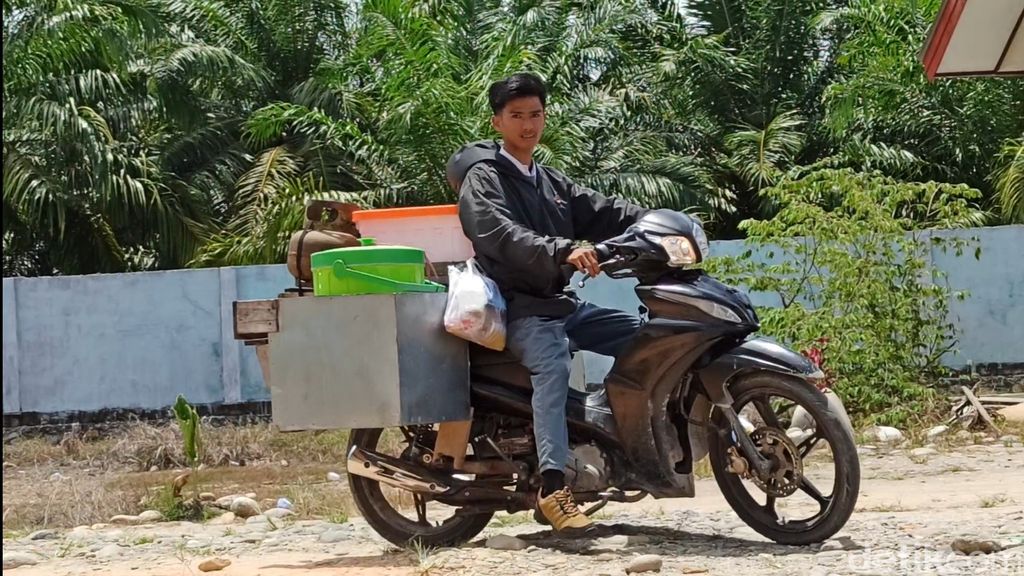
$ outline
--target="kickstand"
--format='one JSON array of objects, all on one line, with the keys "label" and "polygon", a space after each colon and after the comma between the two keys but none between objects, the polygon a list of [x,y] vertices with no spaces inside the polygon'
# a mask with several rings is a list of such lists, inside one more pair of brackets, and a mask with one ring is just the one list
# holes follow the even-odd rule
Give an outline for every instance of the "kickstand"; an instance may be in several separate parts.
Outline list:
[{"label": "kickstand", "polygon": [[627,495],[618,489],[613,488],[608,491],[599,493],[601,500],[584,511],[583,514],[589,517],[603,508],[614,498],[616,502],[632,503],[640,501],[649,494],[643,490],[633,495]]},{"label": "kickstand", "polygon": [[589,517],[605,507],[608,503],[610,494],[604,493],[602,496],[601,500],[585,510],[583,512],[584,515]]}]

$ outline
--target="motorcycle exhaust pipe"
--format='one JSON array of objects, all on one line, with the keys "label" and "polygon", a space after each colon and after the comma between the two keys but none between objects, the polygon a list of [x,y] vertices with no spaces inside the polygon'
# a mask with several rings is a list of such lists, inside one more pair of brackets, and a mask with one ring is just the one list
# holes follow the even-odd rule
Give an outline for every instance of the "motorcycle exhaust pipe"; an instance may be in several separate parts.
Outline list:
[{"label": "motorcycle exhaust pipe", "polygon": [[425,478],[415,465],[392,457],[361,449],[357,446],[353,446],[347,457],[347,471],[351,474],[371,479],[386,485],[416,493],[433,494],[443,494],[449,491],[449,486],[437,480]]}]

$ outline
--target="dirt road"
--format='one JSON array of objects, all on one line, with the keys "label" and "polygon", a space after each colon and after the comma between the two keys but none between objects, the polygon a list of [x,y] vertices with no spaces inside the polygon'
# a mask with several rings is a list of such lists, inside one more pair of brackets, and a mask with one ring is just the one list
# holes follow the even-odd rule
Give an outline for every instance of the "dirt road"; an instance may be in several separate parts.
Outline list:
[{"label": "dirt road", "polygon": [[[959,447],[934,454],[862,449],[862,487],[857,511],[841,534],[820,546],[788,547],[773,544],[743,525],[727,506],[713,480],[700,480],[697,499],[665,501],[649,499],[633,505],[611,505],[601,513],[602,537],[585,543],[556,540],[522,514],[498,517],[479,539],[462,548],[415,552],[396,550],[375,535],[358,517],[340,525],[323,521],[282,521],[275,525],[260,520],[226,525],[163,523],[131,527],[95,526],[44,534],[44,539],[4,539],[4,570],[18,559],[36,561],[12,570],[16,576],[123,575],[181,576],[199,573],[200,562],[217,557],[231,560],[231,565],[216,573],[228,576],[384,576],[605,574],[619,576],[642,555],[656,555],[664,574],[704,573],[714,575],[943,574],[1024,574],[1024,532],[1024,449],[1019,442],[1009,441]],[[954,554],[950,544],[956,539],[993,540],[1008,549],[992,554],[968,557]],[[525,550],[493,550],[486,541],[497,533],[518,537]]]}]

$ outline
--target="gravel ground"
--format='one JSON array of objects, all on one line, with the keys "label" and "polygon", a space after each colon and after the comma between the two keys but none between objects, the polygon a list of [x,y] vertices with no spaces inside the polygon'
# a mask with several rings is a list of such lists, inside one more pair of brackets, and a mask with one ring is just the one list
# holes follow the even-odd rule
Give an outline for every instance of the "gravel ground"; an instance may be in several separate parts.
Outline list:
[{"label": "gravel ground", "polygon": [[[160,522],[129,526],[105,524],[39,532],[3,542],[3,571],[25,576],[110,575],[140,574],[174,576],[200,573],[210,560],[223,559],[231,563],[213,574],[256,576],[309,574],[319,576],[382,576],[607,574],[641,573],[734,575],[897,575],[1024,574],[1024,502],[1024,448],[1015,438],[938,451],[861,447],[863,481],[857,511],[837,537],[815,546],[790,547],[773,544],[744,525],[725,504],[713,480],[698,481],[698,498],[672,501],[647,499],[632,505],[610,505],[600,515],[601,537],[587,541],[562,541],[529,520],[525,514],[498,517],[478,539],[462,548],[420,551],[397,550],[375,535],[359,517],[342,524],[316,520],[222,518],[208,523]],[[990,554],[958,555],[951,547],[956,539],[994,542],[1004,549]]]}]

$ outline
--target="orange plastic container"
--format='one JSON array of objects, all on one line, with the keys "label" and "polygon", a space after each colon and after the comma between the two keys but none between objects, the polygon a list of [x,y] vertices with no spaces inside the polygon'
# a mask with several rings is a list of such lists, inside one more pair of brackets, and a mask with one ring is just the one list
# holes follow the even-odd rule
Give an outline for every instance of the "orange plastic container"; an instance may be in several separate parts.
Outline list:
[{"label": "orange plastic container", "polygon": [[463,234],[456,205],[418,207],[353,211],[352,218],[363,237],[375,238],[377,245],[394,245],[414,247],[424,250],[429,261],[437,263],[466,261],[474,255],[471,243]]}]

